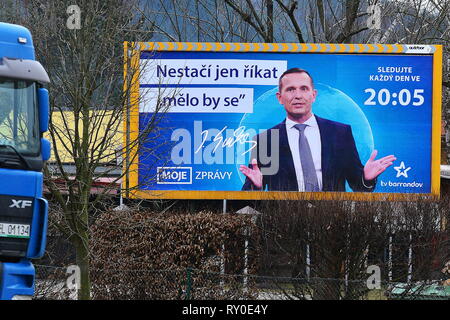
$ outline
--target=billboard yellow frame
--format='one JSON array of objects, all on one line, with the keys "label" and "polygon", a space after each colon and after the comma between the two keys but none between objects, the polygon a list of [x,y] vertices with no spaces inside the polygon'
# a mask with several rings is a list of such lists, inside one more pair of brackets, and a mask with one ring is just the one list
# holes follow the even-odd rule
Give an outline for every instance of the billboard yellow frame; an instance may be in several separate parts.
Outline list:
[{"label": "billboard yellow frame", "polygon": [[[431,183],[431,193],[427,194],[403,193],[373,193],[351,192],[295,192],[265,191],[183,191],[139,190],[138,181],[138,164],[137,143],[126,149],[123,173],[125,178],[122,192],[125,197],[133,199],[219,199],[242,200],[337,200],[380,201],[407,201],[421,199],[438,199],[440,194],[441,123],[442,91],[442,45],[373,44],[325,44],[303,43],[247,43],[161,42],[124,42],[124,79],[130,79],[124,82],[124,92],[129,92],[128,99],[128,105],[124,113],[124,146],[130,146],[132,141],[138,140],[139,128],[139,63],[141,52],[148,51],[177,51],[234,52],[270,52],[293,53],[316,53],[373,54],[399,55],[404,54],[424,54],[433,56],[432,128]],[[427,50],[421,53],[413,50],[422,47]]]}]

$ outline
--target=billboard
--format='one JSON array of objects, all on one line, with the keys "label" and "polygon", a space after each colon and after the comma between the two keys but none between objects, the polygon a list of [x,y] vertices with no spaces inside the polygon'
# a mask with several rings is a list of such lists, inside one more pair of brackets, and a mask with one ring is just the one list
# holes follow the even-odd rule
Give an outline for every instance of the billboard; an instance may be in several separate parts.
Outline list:
[{"label": "billboard", "polygon": [[134,52],[131,64],[125,67],[125,73],[131,66],[140,71],[132,88],[132,107],[126,122],[126,141],[131,142],[148,125],[153,113],[164,111],[158,124],[158,133],[133,147],[132,170],[125,175],[128,186],[135,189],[128,196],[134,198],[191,199],[329,199],[334,198],[372,200],[439,196],[439,188],[442,57],[442,47],[437,45],[278,44],[219,43],[125,43],[125,53]]}]

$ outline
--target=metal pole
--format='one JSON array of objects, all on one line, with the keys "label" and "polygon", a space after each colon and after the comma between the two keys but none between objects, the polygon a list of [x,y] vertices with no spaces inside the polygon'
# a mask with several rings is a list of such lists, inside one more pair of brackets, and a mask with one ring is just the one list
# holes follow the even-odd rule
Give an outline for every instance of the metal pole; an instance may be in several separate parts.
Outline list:
[{"label": "metal pole", "polygon": [[130,130],[131,120],[130,109],[132,100],[131,97],[131,88],[129,88],[133,85],[128,82],[130,77],[129,73],[132,69],[130,65],[132,62],[132,56],[133,52],[129,48],[130,43],[126,42],[128,57],[126,60],[126,66],[127,78],[123,81],[125,81],[126,90],[127,107],[125,108],[126,126],[126,130],[125,135],[126,133],[125,158],[125,167],[122,169],[125,169],[125,188],[126,196],[129,197],[129,193],[130,187],[129,183],[130,155],[130,144],[131,140],[130,135]]},{"label": "metal pole", "polygon": [[364,253],[364,267],[366,271],[368,267],[368,258],[370,247],[370,245],[367,245]]},{"label": "metal pole", "polygon": [[392,235],[389,236],[388,253],[388,276],[389,282],[392,282]]},{"label": "metal pole", "polygon": [[[349,220],[347,226],[348,227],[346,237],[346,258],[344,263],[345,275],[345,292],[346,294],[348,290],[349,276],[349,260],[350,240],[350,234],[351,220]],[[355,205],[356,205],[355,201],[351,201],[350,206],[350,215],[353,216],[355,212]]]},{"label": "metal pole", "polygon": [[306,245],[306,276],[309,281],[310,278],[310,266],[311,260],[310,253],[309,236],[309,231],[308,234],[308,241]]},{"label": "metal pole", "polygon": [[[222,243],[222,255],[220,265],[220,269],[221,279],[220,283],[222,287],[224,286],[224,282],[225,266],[225,245],[226,244]],[[227,201],[225,198],[223,201],[223,214],[226,214],[227,210]]]},{"label": "metal pole", "polygon": [[123,208],[123,202],[122,187],[122,181],[120,184],[120,188],[119,192],[120,196],[119,201],[119,206],[122,210]]},{"label": "metal pole", "polygon": [[248,237],[247,239],[248,233],[246,229],[246,234],[244,253],[244,272],[243,270],[244,275],[243,282],[244,291],[246,294],[247,290],[247,286],[248,278],[247,280],[248,270]]},{"label": "metal pole", "polygon": [[412,279],[412,259],[412,233],[410,233],[409,236],[409,242],[408,259],[408,273],[407,282],[410,283]]}]

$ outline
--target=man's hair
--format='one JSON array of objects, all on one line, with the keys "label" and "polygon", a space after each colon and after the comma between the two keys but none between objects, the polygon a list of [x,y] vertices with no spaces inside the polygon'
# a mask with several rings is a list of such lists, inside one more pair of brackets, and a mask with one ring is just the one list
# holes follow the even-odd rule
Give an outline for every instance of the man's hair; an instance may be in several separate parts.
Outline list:
[{"label": "man's hair", "polygon": [[287,70],[280,76],[279,81],[279,86],[278,84],[279,89],[279,92],[281,92],[282,86],[282,79],[285,75],[295,73],[304,73],[308,75],[311,81],[311,84],[314,89],[314,84],[313,79],[309,72],[303,69],[299,68],[292,68]]}]

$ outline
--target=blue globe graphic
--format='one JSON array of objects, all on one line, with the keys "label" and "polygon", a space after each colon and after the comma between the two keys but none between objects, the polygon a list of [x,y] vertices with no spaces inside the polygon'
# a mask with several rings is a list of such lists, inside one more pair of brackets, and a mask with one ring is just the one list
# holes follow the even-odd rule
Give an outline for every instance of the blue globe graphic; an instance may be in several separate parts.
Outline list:
[{"label": "blue globe graphic", "polygon": [[[348,95],[337,89],[324,84],[317,83],[315,87],[318,93],[312,109],[313,113],[320,117],[350,125],[361,161],[363,165],[369,159],[370,155],[374,148],[374,142],[371,127],[365,115],[360,108]],[[266,130],[276,125],[284,120],[286,116],[284,108],[278,101],[276,97],[277,87],[265,92],[255,101],[254,106],[253,113],[247,113],[242,116],[239,127],[243,126],[250,134],[250,139],[256,134]],[[238,170],[239,177],[242,183],[245,181],[245,176]],[[245,156],[246,165],[251,160],[249,151]],[[241,154],[245,152],[242,146],[239,147],[236,154]],[[242,156],[236,159],[237,168],[242,162]],[[351,190],[347,184],[347,192]]]}]

